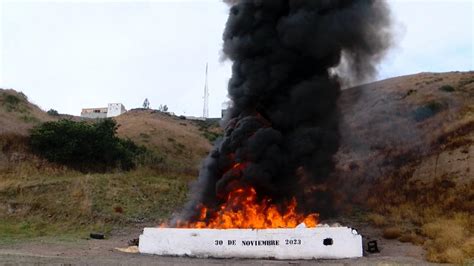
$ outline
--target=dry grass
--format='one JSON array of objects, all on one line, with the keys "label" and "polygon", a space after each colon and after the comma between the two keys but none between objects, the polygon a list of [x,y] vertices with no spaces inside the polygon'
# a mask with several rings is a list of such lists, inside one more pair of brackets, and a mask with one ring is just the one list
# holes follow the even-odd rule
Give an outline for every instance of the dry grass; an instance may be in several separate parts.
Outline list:
[{"label": "dry grass", "polygon": [[[469,213],[463,212],[454,212],[454,215],[447,215],[435,207],[424,209],[420,208],[418,214],[410,219],[404,220],[404,224],[395,225],[391,225],[399,222],[397,218],[393,218],[390,213],[386,214],[388,218],[387,225],[383,231],[383,237],[389,239],[397,239],[402,242],[410,242],[417,245],[423,245],[427,252],[427,259],[432,262],[449,263],[466,263],[474,258],[474,218]],[[436,216],[432,215],[437,212]]]},{"label": "dry grass", "polygon": [[378,227],[382,227],[382,226],[386,225],[387,222],[385,217],[379,214],[373,213],[372,213],[367,216],[367,220],[374,225]]},{"label": "dry grass", "polygon": [[[108,232],[115,227],[121,227],[143,222],[153,222],[157,224],[169,218],[172,212],[180,208],[186,197],[188,183],[195,178],[200,162],[207,154],[211,147],[209,141],[201,135],[197,126],[191,121],[185,121],[159,113],[143,112],[131,112],[116,118],[120,125],[119,136],[128,137],[164,157],[164,161],[151,161],[130,172],[119,172],[103,174],[84,174],[71,170],[64,166],[52,164],[30,153],[28,146],[28,130],[38,122],[56,119],[52,118],[35,106],[29,103],[24,95],[11,91],[0,90],[0,195],[0,242],[11,241],[16,239],[58,235],[68,235],[75,238],[85,236],[92,231]],[[4,95],[14,95],[6,100],[13,104],[7,107],[2,101]],[[24,114],[36,118],[34,123],[27,119],[21,119]]]},{"label": "dry grass", "polygon": [[[434,174],[428,170],[428,178],[423,179],[413,176],[416,168],[431,155],[472,144],[461,136],[451,133],[474,120],[474,89],[474,72],[437,74],[427,73],[391,79],[344,91],[341,98],[341,113],[347,114],[341,132],[352,134],[345,137],[338,161],[347,166],[348,179],[355,182],[345,182],[356,194],[354,198],[368,203],[374,213],[367,218],[375,225],[384,228],[387,236],[424,246],[428,252],[427,258],[433,262],[463,263],[474,257],[474,222],[471,213],[474,208],[474,183],[468,172],[464,171],[457,176]],[[186,183],[195,176],[197,167],[210,148],[210,143],[202,135],[195,123],[148,111],[128,113],[117,118],[120,136],[129,138],[152,149],[165,158],[165,167],[158,172],[154,169],[141,168],[129,173],[116,173],[101,175],[84,175],[39,162],[20,164],[0,173],[0,239],[5,235],[24,235],[30,237],[38,232],[72,232],[76,229],[87,230],[94,228],[107,229],[107,225],[122,225],[148,218],[157,221],[166,217],[183,202],[186,189]],[[32,123],[0,108],[0,124],[13,131],[26,132]],[[413,119],[413,111],[429,102],[436,102],[448,107],[425,120],[417,122]],[[444,85],[452,85],[455,90],[451,92],[439,90]],[[185,175],[176,175],[177,170],[191,174]],[[370,192],[369,196],[363,194],[364,187]],[[8,214],[9,205],[16,212]],[[383,180],[373,185],[373,180]],[[461,177],[466,183],[459,184]]]},{"label": "dry grass", "polygon": [[40,175],[49,176],[55,176],[67,174],[71,174],[73,172],[63,166],[50,163],[43,159],[37,157],[30,152],[28,143],[29,139],[27,136],[10,133],[0,134],[0,186],[12,177],[16,180],[27,180],[28,178]]},{"label": "dry grass", "polygon": [[[427,252],[427,259],[432,262],[451,263],[466,263],[474,257],[473,241],[474,235],[474,217],[472,213],[472,199],[474,195],[474,180],[457,184],[449,181],[456,180],[453,178],[445,177],[433,179],[429,182],[420,182],[412,183],[399,176],[388,178],[383,192],[373,193],[377,195],[384,195],[384,198],[373,197],[371,201],[374,214],[370,215],[368,220],[378,226],[384,226],[384,237],[392,239],[396,238],[403,242],[409,242],[419,245],[423,245]],[[393,180],[401,180],[405,185],[394,185]]]},{"label": "dry grass", "polygon": [[129,138],[136,142],[149,148],[164,158],[164,163],[173,170],[178,170],[188,169],[188,173],[196,174],[201,162],[209,152],[211,148],[211,143],[205,138],[201,134],[194,122],[172,117],[162,113],[155,113],[151,111],[133,111],[115,118],[120,126],[118,132],[119,136]]},{"label": "dry grass", "polygon": [[422,228],[423,233],[428,239],[425,244],[425,246],[428,252],[427,257],[430,261],[433,261],[445,263],[456,263],[458,264],[467,262],[467,259],[474,258],[473,240],[473,218],[468,216],[468,214],[459,214],[451,218],[439,219],[429,223],[425,224]]},{"label": "dry grass", "polygon": [[28,135],[29,129],[41,122],[50,121],[56,119],[47,114],[37,106],[29,102],[26,96],[22,93],[11,90],[6,90],[0,89],[0,134],[4,134],[13,133],[17,135]]},{"label": "dry grass", "polygon": [[[119,137],[129,138],[138,144],[144,145],[156,154],[160,161],[152,162],[159,171],[177,172],[196,175],[202,161],[211,149],[211,144],[199,129],[199,125],[195,122],[181,119],[158,112],[144,110],[129,112],[116,118],[120,126],[118,132]],[[27,136],[31,128],[41,122],[56,120],[60,118],[51,116],[30,102],[24,94],[11,90],[0,90],[0,145],[4,146],[5,141],[8,141],[8,145],[19,143],[23,145],[24,141],[9,141],[8,138],[15,137]],[[23,156],[28,153],[11,149],[18,155]],[[0,154],[0,169],[6,159]],[[77,120],[75,116],[67,119]]]},{"label": "dry grass", "polygon": [[424,244],[425,240],[423,237],[413,232],[405,232],[397,239],[401,242],[407,243],[406,242],[412,243],[417,245],[421,245]]},{"label": "dry grass", "polygon": [[383,231],[383,237],[387,239],[396,239],[402,236],[403,231],[401,228],[392,226],[392,227],[385,228]]},{"label": "dry grass", "polygon": [[[409,242],[419,245],[423,245],[427,252],[427,259],[432,262],[451,263],[466,263],[474,257],[474,218],[466,205],[472,198],[474,191],[473,187],[474,182],[471,181],[471,186],[460,186],[448,189],[439,189],[443,186],[435,179],[431,185],[426,184],[417,188],[419,190],[407,190],[391,188],[390,201],[381,202],[379,198],[378,206],[373,208],[376,212],[370,215],[368,220],[378,226],[384,226],[383,237],[390,239],[398,239],[403,242]],[[410,195],[407,200],[406,195]],[[384,217],[383,222],[380,217]]]},{"label": "dry grass", "polygon": [[[171,159],[176,160],[176,166],[161,162],[158,167],[142,166],[130,172],[119,172],[103,174],[84,174],[71,170],[64,166],[52,164],[29,153],[27,136],[9,133],[0,134],[0,243],[45,236],[65,236],[74,238],[85,237],[92,231],[108,232],[115,227],[122,227],[143,222],[153,222],[158,224],[169,218],[172,212],[180,208],[186,198],[187,185],[197,171],[197,156],[189,158],[172,158],[174,152],[170,152]],[[189,150],[199,149],[199,141],[203,146],[210,144],[196,132],[194,140],[198,145],[189,145]],[[162,137],[159,133],[151,136],[150,141]],[[189,152],[188,147],[184,147],[181,152]],[[194,134],[194,131],[181,134]],[[157,146],[151,146],[158,150]],[[157,127],[156,131],[162,130]]]},{"label": "dry grass", "polygon": [[158,174],[149,170],[141,169],[125,173],[93,174],[87,175],[65,169],[63,172],[53,171],[48,173],[44,170],[38,171],[31,170],[27,175],[19,175],[16,171],[0,174],[0,242],[9,241],[16,239],[44,236],[52,236],[57,234],[78,237],[84,237],[92,231],[97,230],[107,232],[116,227],[122,227],[143,222],[153,222],[157,224],[169,218],[173,211],[178,210],[186,198],[188,182],[194,177],[171,174]]},{"label": "dry grass", "polygon": [[[387,237],[424,246],[428,252],[427,259],[433,262],[449,262],[454,263],[467,262],[474,257],[472,253],[472,241],[474,224],[470,215],[474,209],[474,185],[472,159],[474,155],[472,145],[474,138],[474,72],[454,72],[450,73],[424,73],[381,81],[345,91],[341,97],[342,114],[346,114],[342,128],[343,142],[338,157],[338,169],[346,187],[347,198],[369,207],[372,212],[366,219],[372,224],[383,229]],[[416,116],[428,109],[422,107],[436,107],[436,112],[432,112],[421,119]],[[439,90],[444,86],[452,86],[454,90]]]}]

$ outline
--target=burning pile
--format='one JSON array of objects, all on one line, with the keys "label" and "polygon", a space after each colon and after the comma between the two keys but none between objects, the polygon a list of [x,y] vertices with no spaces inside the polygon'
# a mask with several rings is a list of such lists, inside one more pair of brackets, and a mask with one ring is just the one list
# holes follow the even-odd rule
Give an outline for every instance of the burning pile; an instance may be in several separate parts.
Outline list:
[{"label": "burning pile", "polygon": [[193,186],[189,201],[180,215],[174,218],[172,226],[182,228],[292,228],[303,222],[309,227],[317,226],[317,213],[325,214],[332,210],[332,196],[326,186],[333,169],[333,157],[339,147],[338,117],[337,102],[342,80],[361,81],[375,74],[375,67],[391,43],[389,11],[385,2],[377,0],[334,0],[330,1],[298,0],[227,0],[231,6],[229,17],[223,37],[225,57],[233,61],[233,73],[228,89],[232,104],[227,116],[225,135],[216,145],[204,163],[198,180]]},{"label": "burning pile", "polygon": [[309,227],[315,227],[318,221],[318,217],[315,213],[305,216],[298,214],[296,210],[297,205],[295,197],[285,205],[286,210],[280,211],[278,206],[271,204],[271,199],[264,199],[258,203],[257,194],[254,188],[240,188],[229,193],[228,197],[225,203],[219,206],[218,210],[210,214],[212,217],[208,217],[208,210],[205,206],[201,206],[198,221],[194,222],[178,222],[177,227],[182,228],[202,228],[219,229],[242,228],[262,229],[275,228],[293,228],[302,223]]}]

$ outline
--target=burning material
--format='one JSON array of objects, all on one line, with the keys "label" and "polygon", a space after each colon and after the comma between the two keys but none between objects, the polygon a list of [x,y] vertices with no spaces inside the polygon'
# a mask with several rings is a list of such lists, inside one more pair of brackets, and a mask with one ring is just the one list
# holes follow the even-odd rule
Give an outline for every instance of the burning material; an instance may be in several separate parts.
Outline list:
[{"label": "burning material", "polygon": [[[317,228],[319,212],[323,215],[333,211],[331,190],[328,185],[334,165],[333,158],[339,147],[339,116],[337,105],[342,81],[361,81],[375,74],[375,67],[391,43],[389,14],[385,0],[341,0],[327,1],[305,0],[225,0],[231,6],[224,36],[223,51],[226,57],[233,61],[232,74],[228,87],[231,106],[227,113],[225,135],[216,145],[204,163],[198,179],[192,187],[189,200],[182,211],[170,223],[171,228],[146,229],[140,240],[140,252],[156,254],[229,257],[322,258],[340,258],[362,256],[361,236],[347,228]],[[245,243],[274,243],[270,245],[249,246]],[[306,224],[305,228],[297,228],[302,223]]]},{"label": "burning material", "polygon": [[312,214],[305,216],[297,213],[296,209],[297,205],[296,200],[294,197],[291,201],[284,205],[284,209],[272,204],[271,199],[265,198],[258,202],[256,190],[253,188],[240,188],[229,193],[226,202],[220,206],[216,212],[210,213],[209,209],[203,206],[200,209],[200,214],[198,220],[194,222],[177,222],[177,228],[207,228],[220,229],[243,228],[259,229],[272,228],[294,228],[303,222],[307,227],[315,227],[318,222],[318,218],[317,214]]},{"label": "burning material", "polygon": [[[182,212],[171,221],[171,227],[226,228],[268,228],[293,227],[309,216],[313,221],[307,224],[316,225],[316,213],[323,215],[333,212],[332,202],[334,189],[328,189],[327,183],[330,179],[334,164],[333,157],[339,147],[339,138],[337,102],[342,81],[361,81],[370,77],[375,73],[375,67],[391,44],[389,12],[385,1],[365,0],[330,1],[298,0],[236,0],[226,2],[231,6],[224,36],[223,52],[227,58],[233,61],[232,76],[227,87],[231,103],[225,122],[225,135],[216,145],[204,163],[198,179],[192,188],[189,200]],[[277,213],[275,220],[285,215],[288,210],[292,213],[291,221],[270,221],[272,213]],[[252,191],[252,208],[236,200],[246,200],[242,193],[247,194]],[[258,221],[243,221],[245,215],[251,214],[252,210],[259,211],[253,217]]]}]

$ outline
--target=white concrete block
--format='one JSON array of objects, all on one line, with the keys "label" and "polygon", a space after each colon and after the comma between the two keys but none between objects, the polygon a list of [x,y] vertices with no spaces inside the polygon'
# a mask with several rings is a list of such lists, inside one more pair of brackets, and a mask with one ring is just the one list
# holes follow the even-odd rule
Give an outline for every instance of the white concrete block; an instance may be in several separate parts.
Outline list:
[{"label": "white concrete block", "polygon": [[140,237],[139,246],[139,253],[174,256],[185,256],[205,258],[211,257],[216,258],[263,258],[286,259],[336,259],[360,257],[363,255],[362,244],[362,237],[353,229],[345,227],[330,227],[300,228],[290,229],[265,229],[261,230],[243,229],[227,229],[223,230],[213,229],[185,229],[163,228],[145,228],[143,233]]}]

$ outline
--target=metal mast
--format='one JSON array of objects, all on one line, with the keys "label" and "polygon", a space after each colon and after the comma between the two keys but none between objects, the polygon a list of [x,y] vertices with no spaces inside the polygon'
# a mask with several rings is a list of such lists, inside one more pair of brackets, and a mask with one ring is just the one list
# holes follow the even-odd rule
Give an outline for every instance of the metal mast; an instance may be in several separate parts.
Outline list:
[{"label": "metal mast", "polygon": [[209,96],[208,79],[208,62],[206,65],[205,86],[204,89],[204,98],[203,96],[204,101],[203,114],[203,118],[209,118]]}]

